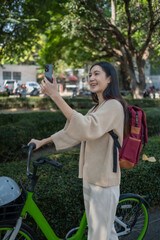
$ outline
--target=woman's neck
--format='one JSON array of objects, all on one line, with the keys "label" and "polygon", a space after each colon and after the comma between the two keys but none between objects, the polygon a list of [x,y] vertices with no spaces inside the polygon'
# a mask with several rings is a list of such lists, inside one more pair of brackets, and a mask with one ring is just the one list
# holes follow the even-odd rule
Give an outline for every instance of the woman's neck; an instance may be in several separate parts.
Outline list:
[{"label": "woman's neck", "polygon": [[105,100],[102,95],[103,94],[99,94],[99,96],[97,93],[98,101],[99,105],[101,105]]}]

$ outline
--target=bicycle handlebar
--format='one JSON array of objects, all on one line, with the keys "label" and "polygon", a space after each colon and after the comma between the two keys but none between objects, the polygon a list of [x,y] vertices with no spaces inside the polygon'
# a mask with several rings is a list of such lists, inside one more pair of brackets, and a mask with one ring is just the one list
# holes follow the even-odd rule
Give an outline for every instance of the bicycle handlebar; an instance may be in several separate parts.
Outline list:
[{"label": "bicycle handlebar", "polygon": [[[54,160],[44,157],[41,157],[37,159],[34,163],[35,167],[36,165],[37,167],[46,163],[51,165],[53,166],[61,169],[63,166],[62,164]],[[33,149],[37,148],[36,147],[36,144],[35,143],[31,143],[28,145],[23,145],[22,148],[28,148],[28,152],[27,165],[27,176],[29,177],[33,175],[30,172],[30,164],[31,156]]]},{"label": "bicycle handlebar", "polygon": [[32,150],[36,148],[36,144],[34,143],[30,143],[29,146],[28,154],[27,165],[27,176],[30,176],[30,162]]},{"label": "bicycle handlebar", "polygon": [[37,159],[34,163],[34,165],[39,166],[44,164],[45,163],[49,164],[53,166],[61,169],[63,166],[62,164],[56,161],[49,158],[43,157],[41,157]]}]

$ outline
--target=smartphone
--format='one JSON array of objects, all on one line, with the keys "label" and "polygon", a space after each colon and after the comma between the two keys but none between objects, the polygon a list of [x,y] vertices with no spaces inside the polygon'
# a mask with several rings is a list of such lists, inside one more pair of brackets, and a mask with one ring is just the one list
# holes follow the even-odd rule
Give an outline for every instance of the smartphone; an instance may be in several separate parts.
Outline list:
[{"label": "smartphone", "polygon": [[45,65],[45,76],[48,80],[49,81],[52,83],[53,83],[52,74],[53,76],[53,64],[49,64]]}]

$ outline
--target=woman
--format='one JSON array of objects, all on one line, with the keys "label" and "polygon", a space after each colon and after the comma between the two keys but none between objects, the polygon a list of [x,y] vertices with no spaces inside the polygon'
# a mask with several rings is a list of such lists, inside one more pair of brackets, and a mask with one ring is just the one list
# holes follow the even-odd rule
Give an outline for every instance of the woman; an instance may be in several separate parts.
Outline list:
[{"label": "woman", "polygon": [[45,139],[39,140],[32,139],[30,142],[34,142],[36,145],[36,149],[40,148],[41,146],[50,142],[54,142],[56,150],[64,150],[81,143],[79,166],[79,177],[83,179],[83,188],[84,200],[88,224],[88,240],[113,240],[118,239],[114,226],[114,219],[119,198],[120,172],[119,163],[117,169],[117,173],[113,172],[113,140],[108,131],[113,130],[118,136],[119,143],[122,145],[123,136],[123,132],[127,132],[127,124],[126,105],[119,92],[118,80],[116,72],[114,68],[110,63],[104,62],[100,62],[93,65],[90,70],[89,77],[89,84],[93,99],[97,104],[84,116],[71,108],[63,99],[57,91],[57,84],[55,79],[53,79],[53,84],[44,79],[41,84],[42,91],[52,99],[67,119],[65,127],[60,131]]}]

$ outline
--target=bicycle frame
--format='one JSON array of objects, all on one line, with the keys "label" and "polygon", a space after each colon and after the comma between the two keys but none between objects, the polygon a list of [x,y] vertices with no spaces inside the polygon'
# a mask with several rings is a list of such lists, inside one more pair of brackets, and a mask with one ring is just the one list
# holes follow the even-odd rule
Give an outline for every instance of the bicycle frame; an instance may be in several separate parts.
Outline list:
[{"label": "bicycle frame", "polygon": [[[62,164],[48,158],[40,158],[35,161],[33,165],[34,166],[33,173],[30,173],[30,159],[32,150],[35,146],[31,143],[29,148],[27,166],[27,174],[28,178],[32,180],[30,185],[27,191],[25,191],[22,185],[22,189],[26,194],[26,201],[19,218],[13,230],[12,234],[10,239],[15,239],[15,237],[19,231],[22,223],[22,219],[25,218],[27,213],[32,217],[41,230],[45,237],[49,240],[65,240],[56,236],[53,230],[45,218],[36,204],[33,199],[34,188],[37,182],[39,176],[36,175],[37,171],[37,167],[46,163],[58,168],[62,168]],[[132,229],[137,221],[138,215],[142,205],[143,210],[145,217],[145,224],[137,240],[142,240],[144,236],[147,229],[148,223],[148,214],[146,208],[150,207],[149,206],[146,200],[142,197],[136,194],[129,193],[120,195],[119,203],[124,203],[126,199],[128,200],[135,201],[139,203],[138,208],[136,211],[132,225],[129,225],[119,217],[115,216],[115,222],[121,226],[122,228],[120,232],[118,232],[118,236],[125,235],[132,231]],[[73,229],[68,232],[65,239],[72,240],[87,240],[85,234],[87,227],[87,220],[85,212],[80,222],[80,226]],[[6,234],[11,234],[11,229],[7,228]],[[127,209],[130,205],[126,204]],[[73,235],[71,234],[76,233]]]},{"label": "bicycle frame", "polygon": [[125,231],[118,233],[117,234],[118,238],[120,236],[127,235],[130,231],[130,227],[129,229],[125,223],[122,222],[124,221],[121,221],[116,215],[115,218],[115,222],[116,222],[125,229],[123,230]]},{"label": "bicycle frame", "polygon": [[[48,240],[64,240],[62,239],[57,237],[47,221],[43,215],[40,210],[37,206],[32,197],[34,193],[27,191],[27,199],[25,204],[21,213],[21,217],[24,218],[28,212],[28,214],[30,214],[41,230],[45,236]],[[80,223],[80,224],[79,228],[74,236],[68,239],[69,240],[83,240],[83,236],[85,232],[85,230],[87,226],[86,213],[84,213],[84,214]]]}]

